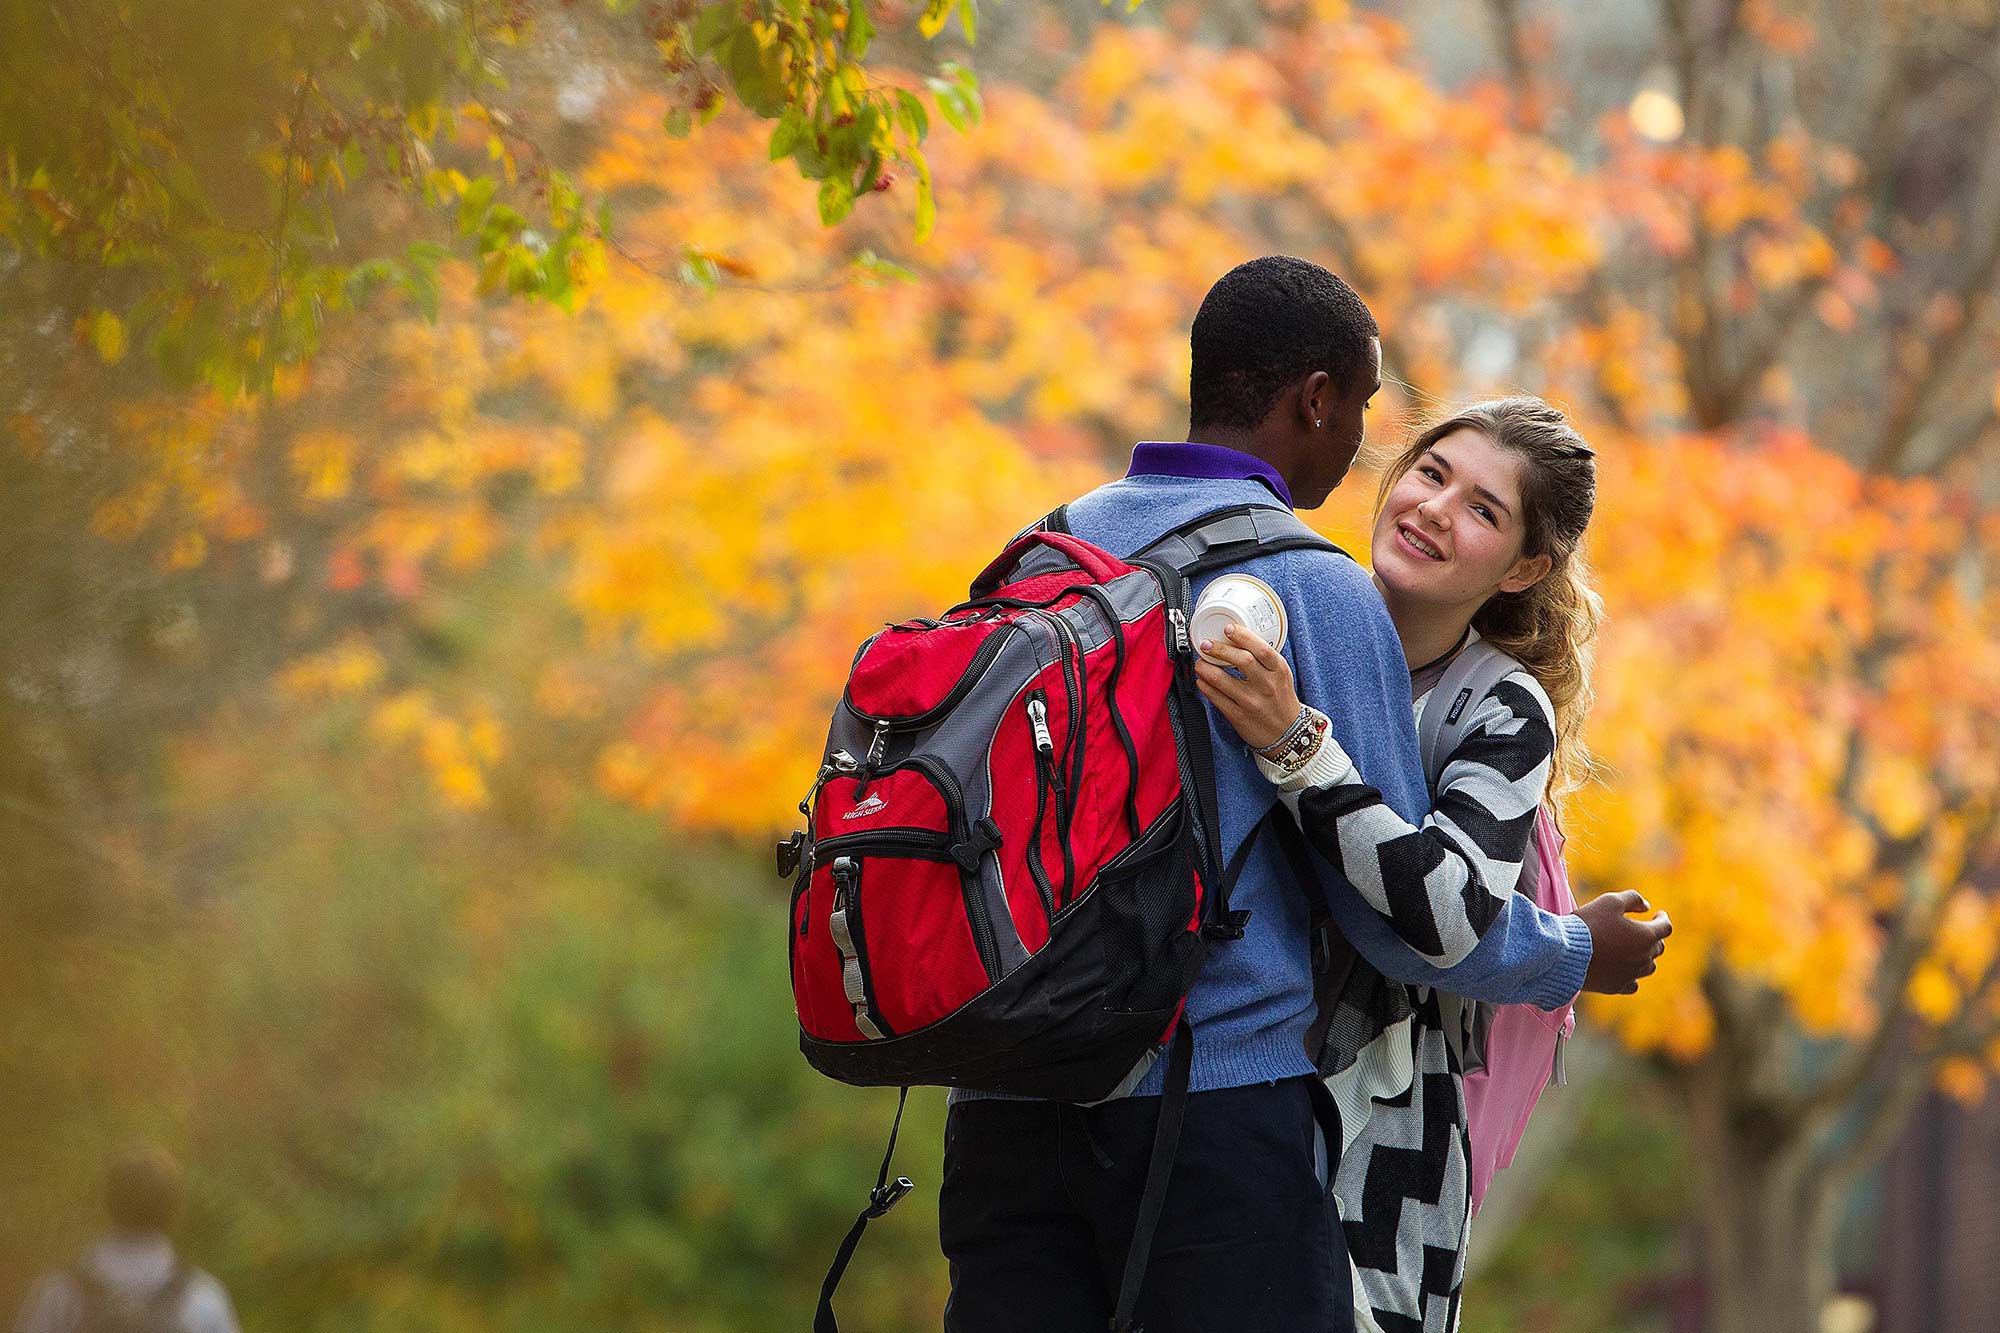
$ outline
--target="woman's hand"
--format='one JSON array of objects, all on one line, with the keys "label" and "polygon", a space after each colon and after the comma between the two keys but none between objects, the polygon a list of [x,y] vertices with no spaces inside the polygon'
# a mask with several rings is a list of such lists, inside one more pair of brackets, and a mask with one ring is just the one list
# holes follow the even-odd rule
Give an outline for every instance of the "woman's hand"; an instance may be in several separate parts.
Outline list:
[{"label": "woman's hand", "polygon": [[1240,678],[1202,656],[1195,665],[1198,689],[1253,749],[1265,749],[1280,740],[1298,717],[1301,707],[1290,666],[1281,654],[1253,631],[1231,623],[1225,630],[1227,642],[1201,641],[1200,651],[1223,661],[1242,673]]}]

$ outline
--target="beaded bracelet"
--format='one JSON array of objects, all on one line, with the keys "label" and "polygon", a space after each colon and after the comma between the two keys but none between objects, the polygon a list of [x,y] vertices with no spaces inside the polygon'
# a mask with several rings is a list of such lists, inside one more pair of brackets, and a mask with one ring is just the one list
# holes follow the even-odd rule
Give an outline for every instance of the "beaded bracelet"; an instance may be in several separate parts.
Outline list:
[{"label": "beaded bracelet", "polygon": [[1258,754],[1276,764],[1284,765],[1301,751],[1314,744],[1320,729],[1315,725],[1316,715],[1309,706],[1301,705],[1299,715],[1276,742],[1257,750]]},{"label": "beaded bracelet", "polygon": [[1279,761],[1270,761],[1278,764],[1282,771],[1281,781],[1289,780],[1310,766],[1322,748],[1330,732],[1330,721],[1322,716],[1314,718],[1311,732],[1302,746]]}]

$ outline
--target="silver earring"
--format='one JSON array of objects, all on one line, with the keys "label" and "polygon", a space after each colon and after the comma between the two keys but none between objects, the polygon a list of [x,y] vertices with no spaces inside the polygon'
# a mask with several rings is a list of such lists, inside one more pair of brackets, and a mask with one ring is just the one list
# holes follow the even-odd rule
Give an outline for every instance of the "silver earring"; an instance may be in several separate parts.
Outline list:
[{"label": "silver earring", "polygon": [[1315,429],[1323,428],[1323,421],[1316,418],[1315,421]]}]

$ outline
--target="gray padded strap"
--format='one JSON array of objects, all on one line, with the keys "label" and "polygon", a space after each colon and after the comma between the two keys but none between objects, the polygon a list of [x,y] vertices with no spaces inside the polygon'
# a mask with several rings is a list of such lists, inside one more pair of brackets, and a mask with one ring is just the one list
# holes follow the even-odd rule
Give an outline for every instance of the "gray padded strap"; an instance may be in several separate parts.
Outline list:
[{"label": "gray padded strap", "polygon": [[1434,793],[1445,765],[1462,740],[1479,704],[1503,678],[1521,666],[1517,660],[1483,639],[1472,642],[1450,663],[1441,679],[1428,694],[1419,723],[1418,736],[1427,787]]},{"label": "gray padded strap", "polygon": [[[1518,661],[1482,638],[1471,643],[1452,661],[1426,698],[1417,732],[1427,785],[1434,799],[1443,768],[1462,740],[1480,704],[1505,677],[1521,666]],[[1439,990],[1437,995],[1445,1036],[1459,1057],[1463,1075],[1486,1068],[1489,1032],[1495,1015],[1494,1006]],[[1539,877],[1539,860],[1532,840],[1523,861],[1516,889],[1533,900]]]},{"label": "gray padded strap", "polygon": [[1288,510],[1274,506],[1258,506],[1245,510],[1228,512],[1161,537],[1132,558],[1158,561],[1183,570],[1230,547],[1241,551],[1240,559],[1253,558],[1259,548],[1281,540],[1301,542],[1333,550],[1339,549]]}]

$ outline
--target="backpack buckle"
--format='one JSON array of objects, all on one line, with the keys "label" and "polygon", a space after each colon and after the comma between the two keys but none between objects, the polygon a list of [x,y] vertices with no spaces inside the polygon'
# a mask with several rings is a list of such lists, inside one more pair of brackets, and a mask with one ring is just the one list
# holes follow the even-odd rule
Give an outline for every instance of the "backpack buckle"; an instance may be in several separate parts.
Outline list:
[{"label": "backpack buckle", "polygon": [[1249,909],[1239,909],[1228,912],[1218,921],[1204,923],[1201,927],[1201,936],[1211,941],[1236,941],[1242,938],[1252,914]]},{"label": "backpack buckle", "polygon": [[878,1218],[886,1214],[898,1202],[915,1187],[910,1178],[899,1176],[892,1181],[871,1191],[869,1205],[864,1214],[870,1218]]},{"label": "backpack buckle", "polygon": [[803,859],[807,836],[804,830],[797,830],[787,839],[776,844],[776,861],[778,873],[781,878],[789,879],[795,874]]},{"label": "backpack buckle", "polygon": [[952,857],[966,875],[976,873],[980,859],[986,852],[998,849],[1002,844],[1001,830],[991,817],[982,817],[971,829],[972,836],[966,841],[954,844],[949,851]]}]

